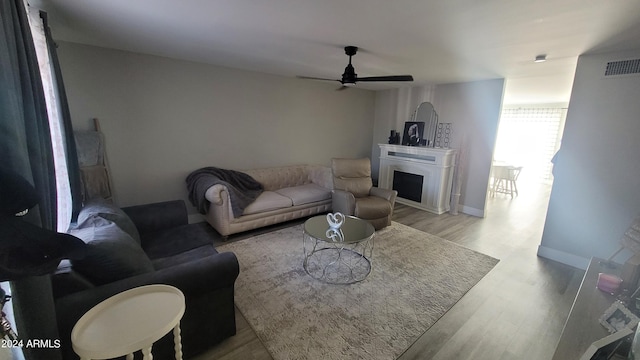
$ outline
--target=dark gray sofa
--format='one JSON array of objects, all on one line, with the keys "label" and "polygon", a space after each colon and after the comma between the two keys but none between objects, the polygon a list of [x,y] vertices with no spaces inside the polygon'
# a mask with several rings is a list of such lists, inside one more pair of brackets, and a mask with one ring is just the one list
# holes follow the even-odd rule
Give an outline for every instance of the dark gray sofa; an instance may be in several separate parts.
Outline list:
[{"label": "dark gray sofa", "polygon": [[[235,334],[234,284],[239,272],[237,257],[231,252],[218,253],[212,244],[217,234],[205,223],[188,224],[186,207],[183,201],[170,201],[119,209],[102,202],[88,204],[81,212],[78,221],[78,227],[70,232],[87,242],[88,254],[83,261],[63,262],[52,277],[52,285],[55,301],[56,315],[64,359],[78,359],[71,347],[70,333],[77,320],[92,307],[104,299],[128,289],[149,284],[167,284],[179,288],[185,295],[186,309],[181,322],[183,353],[186,358],[201,353],[222,340]],[[154,359],[174,359],[173,336],[169,334],[153,345]]]}]

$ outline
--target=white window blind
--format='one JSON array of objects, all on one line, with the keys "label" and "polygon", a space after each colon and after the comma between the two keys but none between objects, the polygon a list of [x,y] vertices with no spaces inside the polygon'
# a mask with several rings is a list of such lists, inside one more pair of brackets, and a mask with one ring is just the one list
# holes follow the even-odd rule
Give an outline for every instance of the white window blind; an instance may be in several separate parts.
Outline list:
[{"label": "white window blind", "polygon": [[524,167],[520,177],[525,177],[530,180],[535,180],[546,182],[552,179],[552,166],[551,159],[559,147],[566,114],[566,108],[504,108],[502,112],[494,157],[494,161],[500,161]]}]

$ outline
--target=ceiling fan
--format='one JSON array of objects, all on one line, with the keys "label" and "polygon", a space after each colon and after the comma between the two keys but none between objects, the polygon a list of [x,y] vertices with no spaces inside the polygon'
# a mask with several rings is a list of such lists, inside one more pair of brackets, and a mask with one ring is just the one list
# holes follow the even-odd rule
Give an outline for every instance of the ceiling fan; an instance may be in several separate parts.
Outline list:
[{"label": "ceiling fan", "polygon": [[357,53],[358,47],[354,46],[347,46],[344,48],[346,55],[349,55],[349,63],[345,69],[341,79],[333,79],[304,76],[297,76],[298,78],[305,79],[335,81],[341,82],[342,86],[337,90],[342,90],[359,82],[374,82],[397,81],[413,81],[413,77],[409,75],[375,76],[371,77],[358,77],[352,64],[352,57]]}]

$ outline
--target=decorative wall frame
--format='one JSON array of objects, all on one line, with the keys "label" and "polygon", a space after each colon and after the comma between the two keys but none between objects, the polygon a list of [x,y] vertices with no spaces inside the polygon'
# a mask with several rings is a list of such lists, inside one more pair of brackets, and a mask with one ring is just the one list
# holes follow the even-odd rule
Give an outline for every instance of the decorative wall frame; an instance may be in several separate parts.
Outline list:
[{"label": "decorative wall frame", "polygon": [[452,123],[438,123],[435,136],[435,147],[442,148],[450,148],[451,143],[451,139]]},{"label": "decorative wall frame", "polygon": [[640,319],[635,315],[620,302],[616,301],[609,307],[599,319],[599,321],[611,334],[625,328],[633,329],[640,321]]},{"label": "decorative wall frame", "polygon": [[402,141],[402,145],[415,146],[419,146],[424,136],[425,122],[405,122],[404,131]]}]

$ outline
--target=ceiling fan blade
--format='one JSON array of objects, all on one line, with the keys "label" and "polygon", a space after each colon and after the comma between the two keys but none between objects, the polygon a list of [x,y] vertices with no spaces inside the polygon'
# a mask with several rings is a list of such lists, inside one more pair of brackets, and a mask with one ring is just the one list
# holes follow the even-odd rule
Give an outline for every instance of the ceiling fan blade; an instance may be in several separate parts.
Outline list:
[{"label": "ceiling fan blade", "polygon": [[364,77],[360,78],[360,77],[355,80],[358,82],[366,82],[387,81],[412,81],[414,80],[412,76],[410,75],[396,75],[394,76],[384,76]]},{"label": "ceiling fan blade", "polygon": [[328,81],[339,81],[337,82],[341,81],[336,79],[322,78],[318,77],[302,76],[296,76],[296,78],[303,79],[315,80]]},{"label": "ceiling fan blade", "polygon": [[358,47],[354,46],[345,46],[345,53],[349,58],[349,62],[342,75],[342,79],[333,79],[305,76],[297,76],[297,78],[304,79],[328,81],[338,81],[343,85],[335,90],[343,90],[354,85],[358,82],[399,82],[414,81],[413,76],[409,75],[376,76],[370,77],[364,77],[360,78],[358,77],[352,64],[352,57],[357,53]]}]

